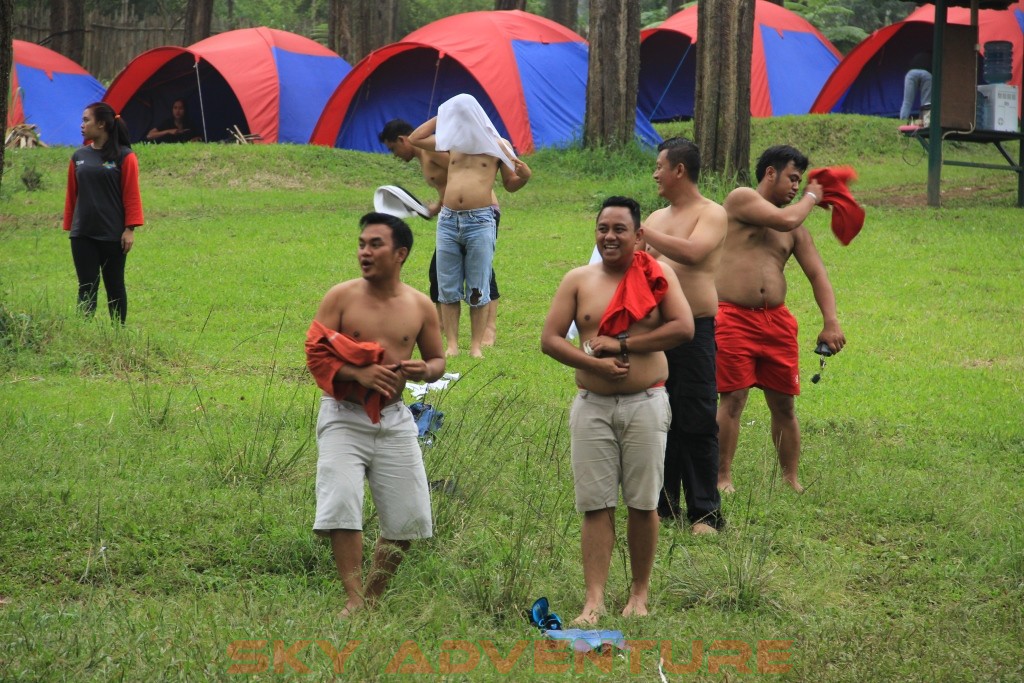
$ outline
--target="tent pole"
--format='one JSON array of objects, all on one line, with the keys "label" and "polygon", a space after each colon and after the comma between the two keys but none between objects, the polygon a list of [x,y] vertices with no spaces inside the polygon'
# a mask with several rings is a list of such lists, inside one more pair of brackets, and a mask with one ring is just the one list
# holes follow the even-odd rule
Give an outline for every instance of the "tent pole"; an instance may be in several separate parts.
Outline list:
[{"label": "tent pole", "polygon": [[935,10],[932,48],[933,52],[931,106],[929,134],[928,179],[927,189],[928,205],[934,207],[940,207],[940,192],[942,157],[942,132],[941,123],[942,77],[944,30],[947,20],[947,11],[946,0],[935,0]]},{"label": "tent pole", "polygon": [[661,103],[671,87],[695,42],[691,41],[683,55],[679,61],[672,75],[666,85],[658,101],[648,115],[646,119],[651,120],[655,113],[659,108]]},{"label": "tent pole", "polygon": [[196,75],[200,106],[200,111],[203,128],[203,136],[204,142],[209,142],[207,133],[204,104],[202,94],[200,77],[199,72],[199,60],[197,59],[194,63],[194,68]]},{"label": "tent pole", "polygon": [[437,60],[435,63],[435,74],[432,86],[431,94],[429,99],[427,112],[425,114],[425,121],[431,118],[431,112],[433,105],[434,97],[436,90],[436,86],[439,74],[440,63],[444,56],[439,52]]}]

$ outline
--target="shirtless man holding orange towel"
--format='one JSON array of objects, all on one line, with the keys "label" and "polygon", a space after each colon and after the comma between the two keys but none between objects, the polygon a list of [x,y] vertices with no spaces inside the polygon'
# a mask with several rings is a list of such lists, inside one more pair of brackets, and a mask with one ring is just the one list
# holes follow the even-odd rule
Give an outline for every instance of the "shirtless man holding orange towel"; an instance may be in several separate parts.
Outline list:
[{"label": "shirtless man holding orange towel", "polygon": [[[316,484],[317,507],[314,531],[330,537],[335,562],[348,599],[339,617],[344,618],[381,595],[413,540],[432,536],[430,498],[414,420],[401,398],[406,381],[435,381],[444,374],[445,362],[437,314],[428,297],[400,281],[401,269],[411,250],[413,235],[407,223],[388,214],[370,213],[361,218],[358,255],[362,277],[333,286],[322,300],[306,339],[307,365],[324,393],[317,426],[318,456]],[[380,534],[365,590],[362,575],[362,518],[364,477],[368,480],[380,521]],[[413,359],[413,349],[418,346],[421,359]]]}]

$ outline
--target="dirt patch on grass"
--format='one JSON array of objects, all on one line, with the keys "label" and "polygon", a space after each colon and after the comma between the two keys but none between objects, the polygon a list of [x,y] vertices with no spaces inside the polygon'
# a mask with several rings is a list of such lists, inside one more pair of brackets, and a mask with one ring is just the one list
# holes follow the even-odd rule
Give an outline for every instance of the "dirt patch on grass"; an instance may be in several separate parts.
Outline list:
[{"label": "dirt patch on grass", "polygon": [[[882,206],[890,208],[916,208],[928,206],[927,188],[926,184],[903,184],[867,192],[858,197],[866,206]],[[1001,202],[1007,197],[1004,185],[997,182],[983,182],[960,186],[940,187],[940,202],[985,203],[993,199]]]}]

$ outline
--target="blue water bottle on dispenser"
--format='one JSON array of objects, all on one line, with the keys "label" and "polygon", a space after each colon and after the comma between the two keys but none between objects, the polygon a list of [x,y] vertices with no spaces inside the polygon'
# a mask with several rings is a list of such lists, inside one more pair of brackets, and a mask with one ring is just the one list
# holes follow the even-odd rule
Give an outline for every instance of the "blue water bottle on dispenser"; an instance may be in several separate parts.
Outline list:
[{"label": "blue water bottle on dispenser", "polygon": [[1013,47],[1010,41],[997,40],[984,43],[984,58],[983,77],[987,84],[1000,84],[1008,82],[1012,76],[1012,53]]}]

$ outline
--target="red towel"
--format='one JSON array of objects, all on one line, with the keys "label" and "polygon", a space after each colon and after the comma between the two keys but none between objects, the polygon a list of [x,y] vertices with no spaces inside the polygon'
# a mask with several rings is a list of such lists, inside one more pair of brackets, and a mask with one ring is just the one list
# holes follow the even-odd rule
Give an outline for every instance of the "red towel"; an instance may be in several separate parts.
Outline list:
[{"label": "red towel", "polygon": [[328,328],[314,319],[309,328],[305,344],[307,360],[307,366],[320,388],[337,400],[346,400],[353,395],[359,397],[370,420],[375,424],[379,423],[384,400],[383,395],[367,388],[354,381],[343,382],[335,381],[335,376],[339,368],[347,364],[361,367],[367,365],[380,363],[384,356],[384,348],[375,342],[359,342],[344,334]]},{"label": "red towel", "polygon": [[856,180],[857,176],[853,168],[848,166],[814,169],[808,173],[809,180],[815,180],[822,186],[823,194],[819,205],[832,208],[831,229],[844,246],[849,244],[862,228],[865,220],[865,210],[855,201],[847,185]]},{"label": "red towel", "polygon": [[601,320],[598,331],[599,335],[614,336],[626,331],[632,324],[646,316],[663,299],[668,287],[661,265],[645,251],[635,251],[633,261],[620,282]]}]

